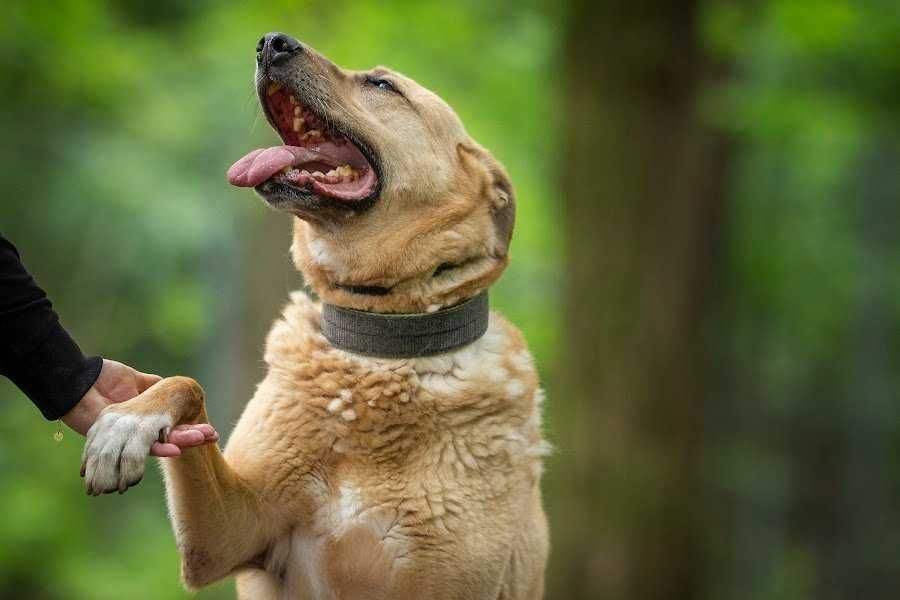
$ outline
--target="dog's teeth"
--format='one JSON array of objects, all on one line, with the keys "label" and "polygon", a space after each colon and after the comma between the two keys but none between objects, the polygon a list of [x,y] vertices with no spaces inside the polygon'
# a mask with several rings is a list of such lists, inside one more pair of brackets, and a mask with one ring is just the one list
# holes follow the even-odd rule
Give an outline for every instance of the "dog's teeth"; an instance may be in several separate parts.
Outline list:
[{"label": "dog's teeth", "polygon": [[272,82],[274,83],[270,83],[267,89],[267,95],[271,96],[282,88],[282,84],[281,84],[277,82]]},{"label": "dog's teeth", "polygon": [[347,181],[352,181],[357,178],[358,174],[350,165],[341,165],[337,170],[338,174],[342,178]]},{"label": "dog's teeth", "polygon": [[320,179],[324,177],[324,174],[320,171],[315,171],[311,174],[313,178]]},{"label": "dog's teeth", "polygon": [[306,170],[304,169],[300,171],[301,176],[305,176],[309,177],[310,175],[310,173]]},{"label": "dog's teeth", "polygon": [[326,176],[330,177],[334,177],[340,175],[339,171],[340,167],[337,169],[333,169],[326,173]]}]

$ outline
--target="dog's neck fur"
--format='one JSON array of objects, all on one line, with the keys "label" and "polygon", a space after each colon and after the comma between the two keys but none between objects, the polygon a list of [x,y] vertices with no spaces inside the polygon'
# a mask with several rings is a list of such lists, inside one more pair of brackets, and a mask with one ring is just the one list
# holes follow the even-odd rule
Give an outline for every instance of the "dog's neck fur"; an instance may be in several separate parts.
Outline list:
[{"label": "dog's neck fur", "polygon": [[[453,264],[430,265],[424,270],[402,277],[387,269],[381,272],[371,264],[384,264],[394,268],[398,263],[413,262],[406,256],[380,261],[372,261],[364,267],[355,265],[359,258],[352,245],[313,230],[311,226],[298,220],[291,250],[296,265],[303,275],[306,285],[326,304],[368,312],[399,314],[431,313],[469,300],[490,287],[500,276],[508,263],[507,256],[484,256]],[[449,239],[454,237],[452,231],[441,235]],[[411,248],[405,255],[416,256],[415,249]]]}]

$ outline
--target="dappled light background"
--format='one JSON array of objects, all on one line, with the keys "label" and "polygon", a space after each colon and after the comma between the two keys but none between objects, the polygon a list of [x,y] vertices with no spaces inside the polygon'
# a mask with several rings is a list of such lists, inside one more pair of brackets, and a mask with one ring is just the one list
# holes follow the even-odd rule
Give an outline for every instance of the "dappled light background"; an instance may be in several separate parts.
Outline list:
[{"label": "dappled light background", "polygon": [[[303,286],[288,257],[290,218],[270,211],[252,193],[227,186],[225,169],[250,149],[275,143],[253,93],[254,45],[265,31],[288,31],[345,67],[364,69],[384,63],[437,92],[457,110],[471,134],[507,166],[516,188],[518,209],[511,264],[491,300],[524,331],[547,387],[546,433],[555,447],[543,483],[553,542],[547,598],[891,598],[900,587],[900,274],[900,14],[888,1],[770,0],[758,3],[645,3],[678,10],[643,9],[637,18],[587,2],[176,1],[60,2],[7,4],[0,20],[0,231],[12,241],[86,353],[111,357],[152,373],[193,375],[207,389],[211,420],[226,436],[263,373],[262,342],[289,291]],[[82,439],[71,432],[55,444],[54,430],[11,384],[1,380],[0,405],[0,597],[45,599],[184,598],[157,467],[125,496],[86,497],[78,474]],[[234,598],[230,580],[198,593],[200,599]]]}]

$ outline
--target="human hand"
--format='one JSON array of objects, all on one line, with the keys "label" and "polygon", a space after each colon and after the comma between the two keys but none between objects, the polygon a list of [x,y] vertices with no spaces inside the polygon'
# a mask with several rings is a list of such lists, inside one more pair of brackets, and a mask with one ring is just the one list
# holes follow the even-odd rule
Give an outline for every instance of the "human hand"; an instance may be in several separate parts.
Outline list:
[{"label": "human hand", "polygon": [[[140,372],[120,362],[105,359],[98,379],[78,403],[61,420],[72,429],[84,435],[95,421],[101,410],[110,404],[127,401],[148,389],[160,380],[159,376]],[[153,444],[150,451],[151,455],[162,457],[173,457],[181,454],[181,448],[191,447],[216,442],[219,438],[218,434],[210,424],[188,424],[173,427],[169,433],[165,442],[157,442]]]}]

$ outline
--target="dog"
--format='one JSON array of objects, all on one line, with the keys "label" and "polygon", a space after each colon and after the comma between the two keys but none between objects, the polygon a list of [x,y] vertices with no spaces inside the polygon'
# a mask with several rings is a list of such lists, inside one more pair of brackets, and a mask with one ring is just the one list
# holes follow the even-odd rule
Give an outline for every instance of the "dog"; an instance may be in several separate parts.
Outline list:
[{"label": "dog", "polygon": [[[182,560],[182,579],[190,590],[235,574],[240,599],[541,599],[549,542],[540,489],[542,461],[549,447],[542,437],[542,395],[533,361],[521,334],[499,314],[488,312],[486,292],[506,268],[515,212],[513,188],[503,167],[468,135],[454,111],[436,95],[405,76],[382,67],[360,72],[343,69],[292,37],[271,32],[257,46],[256,86],[262,110],[285,145],[250,152],[227,172],[233,185],[254,188],[267,204],[292,216],[292,258],[318,300],[296,291],[268,335],[264,355],[269,370],[246,407],[223,452],[215,443],[185,450],[181,456],[162,461],[169,513]],[[170,376],[130,401],[106,407],[88,433],[82,458],[87,493],[122,492],[140,480],[151,444],[180,424],[207,423],[203,389],[191,378]]]}]

